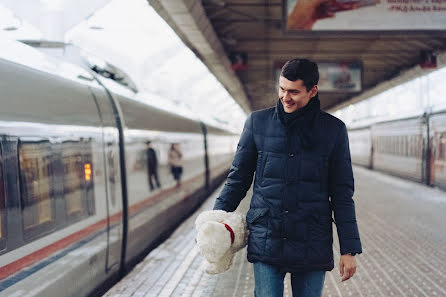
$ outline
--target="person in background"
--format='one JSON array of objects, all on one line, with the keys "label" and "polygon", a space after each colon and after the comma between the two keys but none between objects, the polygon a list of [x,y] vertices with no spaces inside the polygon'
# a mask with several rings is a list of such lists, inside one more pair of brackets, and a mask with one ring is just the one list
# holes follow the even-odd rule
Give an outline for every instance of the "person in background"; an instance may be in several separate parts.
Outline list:
[{"label": "person in background", "polygon": [[355,255],[362,253],[361,243],[357,226],[353,197],[354,183],[347,130],[345,124],[334,116],[320,110],[318,91],[319,74],[317,64],[306,59],[292,59],[283,66],[279,80],[278,100],[276,106],[251,113],[247,118],[226,183],[214,205],[214,210],[234,211],[245,196],[250,187],[255,173],[253,193],[246,219],[250,233],[248,243],[248,261],[254,263],[255,297],[283,297],[283,278],[287,272],[291,273],[291,284],[294,297],[321,297],[326,272],[334,269],[332,227],[332,221],[336,224],[340,247],[339,271],[343,282],[352,277],[356,271]]},{"label": "person in background", "polygon": [[181,182],[181,176],[183,171],[182,154],[179,144],[180,143],[172,143],[168,153],[168,163],[171,169],[171,172],[173,176],[177,183],[177,186],[180,186]]},{"label": "person in background", "polygon": [[162,188],[158,178],[158,162],[156,152],[153,148],[151,144],[151,140],[146,142],[147,156],[147,161],[148,179],[150,190],[153,191],[154,187],[152,179],[155,179],[156,185],[158,188]]}]

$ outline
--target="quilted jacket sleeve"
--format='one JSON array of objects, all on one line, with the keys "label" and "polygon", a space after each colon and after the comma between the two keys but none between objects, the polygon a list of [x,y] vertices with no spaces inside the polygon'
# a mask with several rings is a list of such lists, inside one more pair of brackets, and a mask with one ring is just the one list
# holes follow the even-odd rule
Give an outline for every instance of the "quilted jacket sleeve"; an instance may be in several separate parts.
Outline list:
[{"label": "quilted jacket sleeve", "polygon": [[329,174],[329,194],[331,198],[339,240],[341,254],[352,253],[361,253],[362,251],[355,213],[355,205],[353,200],[354,186],[354,181],[351,163],[347,130],[345,124],[341,124],[343,125],[338,133],[333,153],[330,161]]},{"label": "quilted jacket sleeve", "polygon": [[247,119],[237,147],[236,153],[225,184],[224,187],[214,205],[214,210],[224,210],[230,212],[235,210],[238,206],[240,202],[245,196],[251,185],[256,167],[257,159],[257,149],[254,140],[252,125],[252,113]]}]

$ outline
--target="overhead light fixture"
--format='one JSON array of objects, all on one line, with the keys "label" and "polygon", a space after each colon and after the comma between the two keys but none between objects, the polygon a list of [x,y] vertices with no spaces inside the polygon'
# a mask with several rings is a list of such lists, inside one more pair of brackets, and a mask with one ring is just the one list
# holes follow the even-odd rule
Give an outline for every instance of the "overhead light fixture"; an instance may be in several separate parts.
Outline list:
[{"label": "overhead light fixture", "polygon": [[18,30],[18,28],[14,26],[6,26],[8,27],[4,27],[3,30],[6,31],[11,31]]},{"label": "overhead light fixture", "polygon": [[228,45],[235,46],[237,44],[237,40],[232,37],[226,36],[225,37],[221,37],[221,41]]}]

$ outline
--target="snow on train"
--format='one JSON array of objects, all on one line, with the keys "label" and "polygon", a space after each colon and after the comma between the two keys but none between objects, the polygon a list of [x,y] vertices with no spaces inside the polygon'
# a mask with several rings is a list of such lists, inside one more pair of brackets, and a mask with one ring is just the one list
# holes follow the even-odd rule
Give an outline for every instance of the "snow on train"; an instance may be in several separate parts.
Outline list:
[{"label": "snow on train", "polygon": [[[0,296],[93,296],[103,284],[114,281],[132,264],[204,200],[216,186],[225,178],[239,137],[214,127],[145,105],[132,98],[133,92],[110,81],[96,76],[76,66],[47,56],[22,44],[10,41],[0,41],[0,177]],[[184,168],[179,186],[168,167],[168,151],[173,143],[179,143]],[[159,186],[154,178],[150,187],[148,165],[149,148],[147,141],[153,149],[151,158],[156,155]]]},{"label": "snow on train", "polygon": [[446,189],[446,112],[437,112],[420,116],[378,123],[365,127],[350,129],[349,134],[352,162],[356,164],[388,173],[412,180],[441,188]]}]

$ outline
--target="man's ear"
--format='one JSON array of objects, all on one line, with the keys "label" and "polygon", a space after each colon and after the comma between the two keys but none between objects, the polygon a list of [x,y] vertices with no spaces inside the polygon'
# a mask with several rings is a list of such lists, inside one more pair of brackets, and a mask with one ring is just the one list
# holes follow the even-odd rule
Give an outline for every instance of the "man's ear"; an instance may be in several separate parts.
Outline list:
[{"label": "man's ear", "polygon": [[318,87],[316,84],[310,91],[310,98],[313,98],[318,92]]}]

